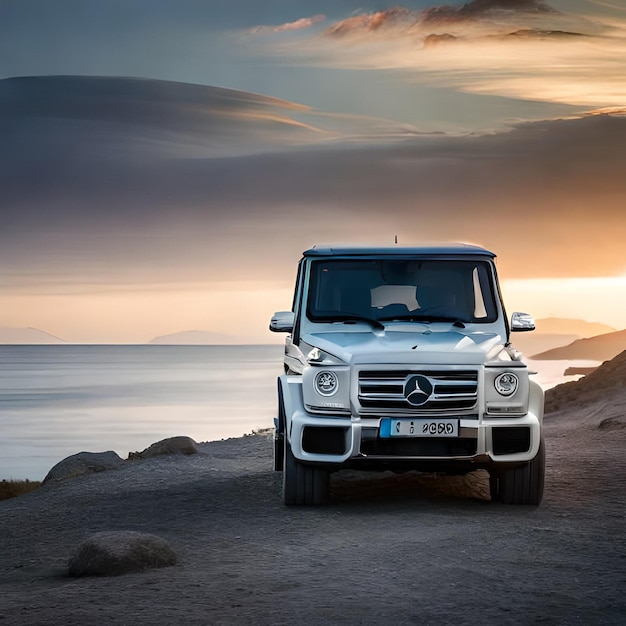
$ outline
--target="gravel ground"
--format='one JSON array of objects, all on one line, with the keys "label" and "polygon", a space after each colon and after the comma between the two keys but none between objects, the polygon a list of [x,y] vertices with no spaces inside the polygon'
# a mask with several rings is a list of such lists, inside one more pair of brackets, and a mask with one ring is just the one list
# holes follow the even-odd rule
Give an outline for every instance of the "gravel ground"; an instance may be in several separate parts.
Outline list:
[{"label": "gravel ground", "polygon": [[[264,434],[200,445],[200,454],[129,462],[122,469],[76,478],[0,504],[0,624],[296,624],[477,624],[626,624],[626,390],[608,402],[546,416],[547,480],[543,504],[537,507],[490,504],[486,474],[479,472],[460,478],[386,474],[373,477],[344,472],[332,476],[333,503],[322,507],[286,508],[280,501],[281,474],[271,471],[271,439]],[[115,577],[70,579],[65,575],[68,559],[79,543],[97,531],[130,530],[152,533],[167,539],[182,559],[178,566]]]}]

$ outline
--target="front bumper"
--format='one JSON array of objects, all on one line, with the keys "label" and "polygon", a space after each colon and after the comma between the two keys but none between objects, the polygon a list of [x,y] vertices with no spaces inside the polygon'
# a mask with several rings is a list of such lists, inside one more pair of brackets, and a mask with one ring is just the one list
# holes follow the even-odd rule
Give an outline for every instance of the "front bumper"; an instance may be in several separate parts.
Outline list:
[{"label": "front bumper", "polygon": [[285,433],[289,440],[294,457],[304,463],[340,467],[344,466],[375,465],[386,466],[401,465],[425,471],[430,467],[436,472],[439,467],[460,466],[488,467],[495,464],[520,464],[531,460],[538,454],[542,431],[541,417],[530,412],[523,416],[506,418],[492,418],[487,416],[459,417],[458,437],[419,437],[383,438],[380,433],[381,417],[337,416],[324,416],[307,412],[303,405],[298,383],[288,384],[285,395],[285,412],[286,416]]}]

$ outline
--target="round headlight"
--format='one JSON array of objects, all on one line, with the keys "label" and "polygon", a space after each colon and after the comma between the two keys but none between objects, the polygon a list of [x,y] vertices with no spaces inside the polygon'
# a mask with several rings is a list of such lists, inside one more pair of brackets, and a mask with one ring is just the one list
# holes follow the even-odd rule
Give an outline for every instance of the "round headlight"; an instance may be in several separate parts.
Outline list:
[{"label": "round headlight", "polygon": [[518,387],[518,378],[514,373],[506,372],[496,376],[494,383],[495,388],[500,395],[507,396],[514,394]]},{"label": "round headlight", "polygon": [[319,371],[315,377],[315,385],[317,392],[324,396],[330,396],[336,393],[338,389],[338,380],[336,374],[331,371]]}]

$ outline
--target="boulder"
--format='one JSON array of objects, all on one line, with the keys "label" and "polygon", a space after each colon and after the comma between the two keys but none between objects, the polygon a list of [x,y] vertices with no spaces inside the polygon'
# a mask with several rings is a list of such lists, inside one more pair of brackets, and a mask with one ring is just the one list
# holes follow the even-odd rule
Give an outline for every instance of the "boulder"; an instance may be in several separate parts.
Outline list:
[{"label": "boulder", "polygon": [[133,452],[129,453],[129,460],[147,459],[165,455],[176,454],[190,455],[198,453],[198,448],[196,443],[192,438],[185,436],[177,436],[162,440],[153,444],[141,452]]},{"label": "boulder", "polygon": [[79,545],[75,553],[70,559],[68,566],[68,575],[73,577],[90,576],[113,576],[155,568],[160,568],[174,565],[178,563],[178,557],[168,542],[159,536],[132,531],[107,531],[96,533]]},{"label": "boulder", "polygon": [[56,482],[76,477],[85,474],[99,472],[118,468],[125,463],[119,455],[113,451],[106,451],[97,453],[85,452],[81,452],[68,457],[53,466],[44,479],[43,483]]}]

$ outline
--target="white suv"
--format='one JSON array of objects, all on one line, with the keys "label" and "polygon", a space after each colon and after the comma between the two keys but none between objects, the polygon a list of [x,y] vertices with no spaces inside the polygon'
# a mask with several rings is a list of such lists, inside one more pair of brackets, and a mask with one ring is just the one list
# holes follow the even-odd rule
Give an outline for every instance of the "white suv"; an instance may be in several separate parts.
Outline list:
[{"label": "white suv", "polygon": [[489,471],[492,499],[514,504],[539,504],[543,494],[545,456],[542,429],[544,395],[540,386],[530,378],[527,366],[509,342],[509,332],[534,330],[533,318],[523,313],[513,313],[510,325],[501,299],[493,253],[477,246],[457,244],[441,246],[401,247],[315,247],[305,252],[298,268],[292,311],[275,313],[270,324],[271,331],[288,333],[285,348],[285,374],[278,378],[278,415],[275,419],[274,468],[283,472],[283,497],[286,505],[322,503],[328,499],[330,472],[346,468],[402,471],[413,470],[460,474],[482,468]]}]

